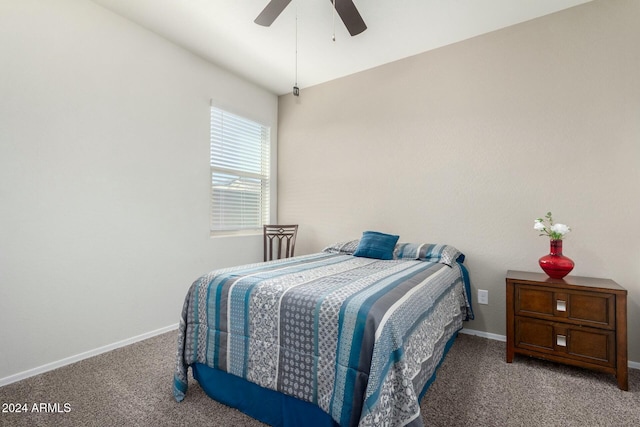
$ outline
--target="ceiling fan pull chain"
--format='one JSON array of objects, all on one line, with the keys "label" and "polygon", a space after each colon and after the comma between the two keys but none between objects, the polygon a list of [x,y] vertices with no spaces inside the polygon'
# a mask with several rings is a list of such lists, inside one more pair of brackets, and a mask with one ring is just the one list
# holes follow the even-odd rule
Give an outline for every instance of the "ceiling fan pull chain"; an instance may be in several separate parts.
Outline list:
[{"label": "ceiling fan pull chain", "polygon": [[295,96],[299,96],[298,77],[298,7],[296,1],[296,5],[295,28],[295,81],[292,94]]},{"label": "ceiling fan pull chain", "polygon": [[335,35],[335,26],[336,8],[336,0],[332,0],[333,6],[333,32],[332,39],[335,43],[336,38]]}]

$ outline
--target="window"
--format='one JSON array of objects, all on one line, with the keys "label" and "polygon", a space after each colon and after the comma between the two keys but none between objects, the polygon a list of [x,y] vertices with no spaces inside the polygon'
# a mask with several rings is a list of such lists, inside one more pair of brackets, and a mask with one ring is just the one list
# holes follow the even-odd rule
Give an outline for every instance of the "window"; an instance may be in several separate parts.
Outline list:
[{"label": "window", "polygon": [[261,232],[263,224],[269,224],[270,162],[270,127],[263,125],[211,106],[211,150],[210,157],[211,179],[211,234],[225,234]]}]

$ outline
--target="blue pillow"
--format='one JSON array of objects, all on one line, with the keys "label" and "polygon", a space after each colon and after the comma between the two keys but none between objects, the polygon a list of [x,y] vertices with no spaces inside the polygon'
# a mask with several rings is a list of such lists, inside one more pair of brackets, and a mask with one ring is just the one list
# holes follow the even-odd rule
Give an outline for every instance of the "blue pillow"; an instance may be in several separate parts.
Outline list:
[{"label": "blue pillow", "polygon": [[400,236],[371,231],[364,231],[356,250],[353,254],[354,256],[371,258],[385,260],[389,260],[393,259],[393,255],[396,244]]}]

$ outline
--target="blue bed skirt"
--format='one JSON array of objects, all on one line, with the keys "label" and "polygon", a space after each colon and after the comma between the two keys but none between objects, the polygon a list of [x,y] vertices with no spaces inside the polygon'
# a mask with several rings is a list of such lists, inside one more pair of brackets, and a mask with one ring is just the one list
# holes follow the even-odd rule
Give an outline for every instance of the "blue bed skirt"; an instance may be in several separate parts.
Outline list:
[{"label": "blue bed skirt", "polygon": [[[192,369],[194,377],[206,394],[213,399],[226,405],[237,409],[255,419],[272,426],[285,427],[333,427],[340,426],[329,415],[314,404],[265,388],[237,376],[197,363],[192,365]],[[439,362],[435,372],[428,381],[420,394],[420,401],[435,379],[437,371],[457,337],[457,331],[447,342],[444,349],[442,358]]]}]

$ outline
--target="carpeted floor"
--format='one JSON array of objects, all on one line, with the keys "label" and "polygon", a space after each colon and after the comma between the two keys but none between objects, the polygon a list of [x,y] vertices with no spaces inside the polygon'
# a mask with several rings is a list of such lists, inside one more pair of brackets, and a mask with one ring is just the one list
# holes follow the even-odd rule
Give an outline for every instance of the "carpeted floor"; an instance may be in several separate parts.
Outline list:
[{"label": "carpeted floor", "polygon": [[[460,334],[438,373],[438,377],[423,399],[421,409],[426,426],[640,426],[640,370],[630,370],[630,392],[619,391],[613,376],[517,356],[513,364],[504,363],[505,343],[467,335]],[[263,426],[265,425],[208,398],[193,379],[184,402],[176,403],[172,397],[171,386],[177,333],[171,332],[166,334],[0,388],[0,409],[8,409],[9,404],[27,405],[27,413],[0,413],[0,426]],[[60,408],[61,413],[32,413],[34,403],[37,407],[41,403]]]}]

